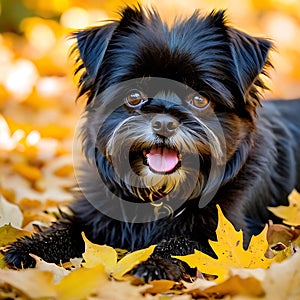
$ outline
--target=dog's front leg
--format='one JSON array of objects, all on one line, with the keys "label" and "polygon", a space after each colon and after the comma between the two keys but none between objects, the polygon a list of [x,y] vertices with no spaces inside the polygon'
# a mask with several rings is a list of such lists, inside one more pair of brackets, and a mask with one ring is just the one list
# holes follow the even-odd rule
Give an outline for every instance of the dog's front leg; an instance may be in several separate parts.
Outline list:
[{"label": "dog's front leg", "polygon": [[31,237],[23,237],[5,247],[3,251],[6,262],[11,266],[17,268],[29,268],[35,266],[36,262],[29,254],[34,254],[40,257],[44,260],[51,263],[59,263],[67,261],[71,258],[80,257],[84,251],[84,243],[81,234],[81,230],[73,223],[59,222],[53,224],[48,230],[33,234]]},{"label": "dog's front leg", "polygon": [[132,270],[130,274],[141,279],[145,282],[149,282],[153,280],[166,279],[175,281],[179,281],[180,279],[184,279],[188,280],[191,276],[195,276],[196,270],[192,269],[185,263],[172,257],[178,255],[186,255],[194,253],[194,249],[198,249],[198,243],[194,241],[188,239],[184,237],[175,237],[167,240],[164,240],[158,244],[153,253],[148,260],[141,263]]}]

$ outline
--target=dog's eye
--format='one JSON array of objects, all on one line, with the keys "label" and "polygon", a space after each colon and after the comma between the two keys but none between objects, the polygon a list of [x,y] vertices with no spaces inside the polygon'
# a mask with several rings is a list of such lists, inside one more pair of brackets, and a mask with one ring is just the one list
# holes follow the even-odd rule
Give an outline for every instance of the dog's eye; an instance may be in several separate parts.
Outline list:
[{"label": "dog's eye", "polygon": [[128,105],[130,107],[137,107],[141,105],[142,104],[147,101],[147,98],[141,91],[137,90],[131,90],[127,96],[126,95],[125,101],[126,105]]},{"label": "dog's eye", "polygon": [[203,109],[207,107],[209,105],[210,101],[207,97],[197,94],[193,94],[189,96],[187,100],[189,104],[198,109]]}]

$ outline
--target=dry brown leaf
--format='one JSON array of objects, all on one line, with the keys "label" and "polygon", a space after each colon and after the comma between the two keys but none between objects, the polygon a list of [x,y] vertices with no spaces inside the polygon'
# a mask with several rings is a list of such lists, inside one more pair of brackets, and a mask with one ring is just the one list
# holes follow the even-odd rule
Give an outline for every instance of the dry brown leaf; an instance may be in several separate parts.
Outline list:
[{"label": "dry brown leaf", "polygon": [[292,227],[287,226],[282,224],[273,224],[269,226],[267,237],[270,246],[267,253],[268,257],[276,257],[273,259],[277,262],[280,262],[284,260],[288,257],[294,254],[295,250],[295,246],[297,246],[298,238],[299,240],[300,229]]},{"label": "dry brown leaf", "polygon": [[287,246],[288,246],[292,243],[291,242],[298,238],[300,234],[300,230],[293,227],[289,227],[282,224],[273,224],[269,226],[267,234],[267,239],[270,246],[274,245],[278,243],[282,243]]}]

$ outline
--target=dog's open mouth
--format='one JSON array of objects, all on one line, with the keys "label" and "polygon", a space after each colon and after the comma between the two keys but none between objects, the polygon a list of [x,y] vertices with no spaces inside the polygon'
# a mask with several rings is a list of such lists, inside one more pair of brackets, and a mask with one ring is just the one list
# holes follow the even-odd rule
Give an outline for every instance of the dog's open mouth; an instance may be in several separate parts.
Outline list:
[{"label": "dog's open mouth", "polygon": [[169,148],[165,146],[153,146],[152,148],[147,150],[143,150],[143,154],[145,158],[143,163],[150,167],[150,170],[155,173],[166,174],[167,174],[171,173],[175,171],[180,167],[181,163],[181,155],[178,151],[177,149]]}]

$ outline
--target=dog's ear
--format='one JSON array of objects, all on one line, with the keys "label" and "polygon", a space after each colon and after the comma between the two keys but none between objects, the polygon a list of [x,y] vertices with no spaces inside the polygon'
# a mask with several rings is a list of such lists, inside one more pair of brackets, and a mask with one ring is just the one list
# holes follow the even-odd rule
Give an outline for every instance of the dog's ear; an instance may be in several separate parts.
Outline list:
[{"label": "dog's ear", "polygon": [[79,97],[87,93],[89,97],[88,104],[91,100],[95,91],[93,91],[94,83],[104,58],[106,52],[114,36],[126,35],[133,30],[133,28],[142,23],[145,17],[145,13],[140,6],[132,7],[126,6],[120,13],[121,17],[119,21],[114,21],[101,26],[93,27],[73,33],[72,37],[76,39],[77,42],[72,51],[76,55],[77,69],[75,70],[75,74],[84,69],[79,82],[80,91],[78,97]]},{"label": "dog's ear", "polygon": [[109,23],[103,26],[95,27],[79,31],[74,34],[77,41],[77,48],[79,51],[80,59],[86,71],[86,74],[89,79],[94,79],[100,66],[107,48],[109,42],[116,27],[116,23]]},{"label": "dog's ear", "polygon": [[253,84],[265,88],[265,87],[259,77],[260,74],[265,74],[265,66],[271,66],[268,56],[269,51],[272,47],[272,43],[266,39],[253,37],[236,29],[229,28],[228,32],[230,40],[230,44],[233,60],[235,66],[235,70],[236,78],[238,81],[242,95],[246,95],[249,91]]}]

